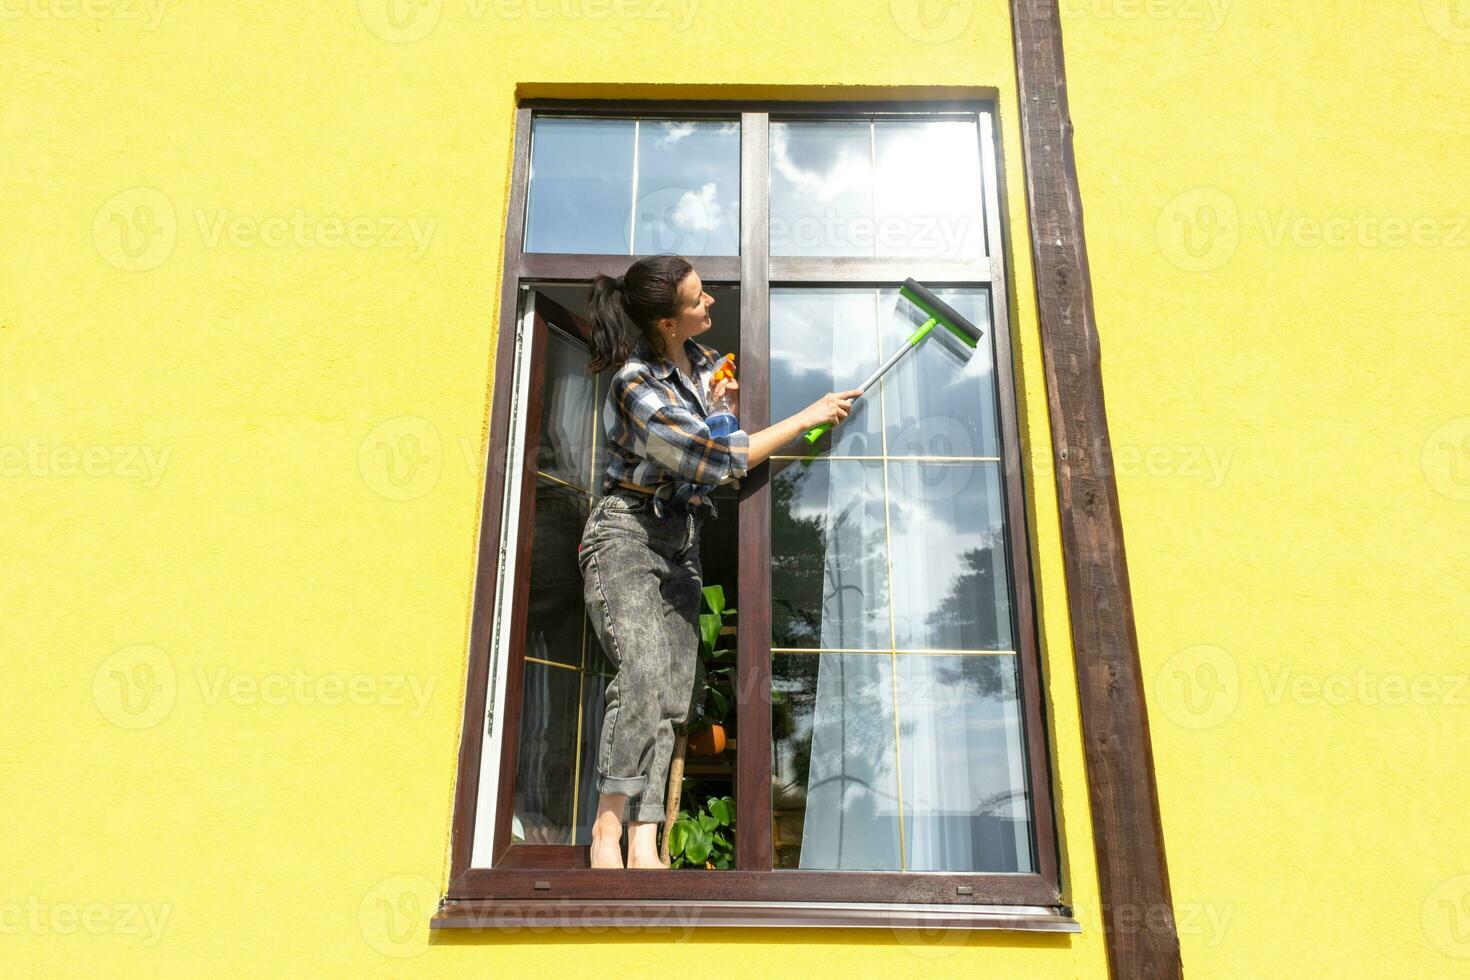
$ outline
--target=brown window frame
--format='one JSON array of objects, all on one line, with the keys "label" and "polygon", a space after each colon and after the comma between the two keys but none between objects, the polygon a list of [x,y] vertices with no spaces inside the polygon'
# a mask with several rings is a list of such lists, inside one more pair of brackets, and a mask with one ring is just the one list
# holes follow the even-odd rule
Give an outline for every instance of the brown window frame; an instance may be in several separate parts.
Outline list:
[{"label": "brown window frame", "polygon": [[[509,924],[557,909],[569,925],[584,911],[617,903],[633,921],[664,921],[673,914],[711,924],[923,925],[1077,931],[1062,898],[1038,646],[1010,330],[1002,160],[993,99],[889,102],[713,102],[524,100],[517,109],[512,189],[507,218],[504,281],[471,638],[470,663],[453,824],[450,885],[433,925]],[[741,255],[695,258],[706,284],[740,286],[743,425],[752,432],[769,425],[769,293],[771,286],[894,286],[911,276],[933,286],[981,287],[990,290],[1010,572],[1014,591],[1020,695],[1036,866],[1031,873],[797,871],[772,867],[770,766],[747,761],[769,758],[771,714],[769,467],[757,467],[742,482],[739,495],[741,628],[737,636],[739,759],[736,776],[737,836],[735,870],[646,873],[589,869],[585,845],[509,845],[510,803],[515,775],[522,659],[508,659],[493,866],[471,867],[483,747],[501,529],[522,283],[587,282],[595,273],[621,274],[636,255],[523,254],[532,114],[740,119],[741,129]],[[987,254],[975,261],[774,257],[769,254],[769,122],[775,118],[933,118],[948,113],[980,113]],[[530,357],[529,419],[538,419],[540,365],[548,322],[585,334],[585,322],[542,298],[523,357]],[[536,440],[527,438],[524,447],[519,526],[531,527]],[[519,535],[517,550],[529,550],[529,534]],[[511,631],[524,630],[524,616],[512,620]],[[523,575],[512,586],[523,594],[528,583]]]}]

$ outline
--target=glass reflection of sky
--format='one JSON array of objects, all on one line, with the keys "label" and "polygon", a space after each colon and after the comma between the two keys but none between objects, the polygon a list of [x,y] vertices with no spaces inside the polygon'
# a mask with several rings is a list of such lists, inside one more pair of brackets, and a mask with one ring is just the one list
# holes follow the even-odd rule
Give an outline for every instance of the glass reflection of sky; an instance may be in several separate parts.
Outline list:
[{"label": "glass reflection of sky", "polygon": [[967,120],[869,120],[772,121],[770,135],[771,255],[899,257],[974,260],[986,253],[981,189],[979,129],[974,117]]},{"label": "glass reflection of sky", "polygon": [[[786,465],[773,480],[773,646],[803,648],[1009,650],[1013,643],[1002,487],[999,466],[990,317],[985,290],[938,290],[940,297],[976,323],[985,335],[974,353],[937,331],[865,395],[835,433],[835,448],[807,465]],[[891,289],[774,289],[771,298],[772,418],[785,417],[829,391],[855,386],[878,364],[880,335],[885,355],[903,343],[921,317]],[[884,454],[880,426],[886,414],[889,462],[862,462],[849,457]],[[938,457],[930,460],[896,460],[899,455]]]},{"label": "glass reflection of sky", "polygon": [[[880,384],[856,401],[848,418],[829,436],[832,456],[882,455],[881,418],[886,415],[888,455],[997,456],[998,439],[993,347],[988,292],[980,289],[938,289],[936,295],[978,326],[984,335],[973,353],[945,330],[937,330],[884,376]],[[856,387],[923,322],[923,315],[899,295],[898,290],[775,288],[771,290],[770,363],[771,418],[781,419],[801,409],[827,392]]]},{"label": "glass reflection of sky", "polygon": [[[907,355],[885,375],[882,382],[889,455],[999,456],[992,326],[988,292],[981,289],[934,289],[935,295],[977,326],[984,334],[973,353],[947,330],[937,327],[913,353]],[[892,288],[879,290],[878,308],[885,313],[880,322],[884,358],[900,347],[927,317]]]},{"label": "glass reflection of sky", "polygon": [[719,121],[647,121],[641,122],[639,129],[635,254],[672,253],[686,256],[739,254],[739,123]]},{"label": "glass reflection of sky", "polygon": [[713,120],[691,121],[573,118],[539,116],[534,119],[525,251],[547,253],[631,254],[675,253],[687,256],[738,254],[739,204],[739,126],[737,122]]},{"label": "glass reflection of sky", "polygon": [[872,247],[865,247],[854,232],[860,220],[873,218],[870,122],[864,121],[772,122],[770,129],[770,175],[771,255],[781,256],[818,255],[826,256],[873,255]]},{"label": "glass reflection of sky", "polygon": [[[792,415],[828,392],[858,387],[880,364],[874,293],[872,289],[774,289],[770,296],[770,417],[777,420]],[[881,455],[880,416],[876,397],[865,396],[855,402],[848,417],[828,438],[836,455]]]},{"label": "glass reflection of sky", "polygon": [[527,252],[570,252],[614,254],[628,254],[628,220],[633,172],[635,121],[536,117],[533,122],[530,181],[525,248]]}]

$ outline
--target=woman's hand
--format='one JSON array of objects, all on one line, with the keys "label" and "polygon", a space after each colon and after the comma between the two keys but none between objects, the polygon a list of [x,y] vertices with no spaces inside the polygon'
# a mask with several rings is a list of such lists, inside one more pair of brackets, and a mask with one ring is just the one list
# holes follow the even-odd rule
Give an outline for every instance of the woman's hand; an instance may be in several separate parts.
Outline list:
[{"label": "woman's hand", "polygon": [[862,395],[860,387],[840,392],[830,392],[818,399],[800,413],[803,429],[810,429],[829,422],[835,426],[841,423],[848,415],[853,401]]},{"label": "woman's hand", "polygon": [[712,404],[718,405],[719,401],[723,397],[730,412],[738,416],[739,387],[738,382],[733,378],[724,378],[714,383],[711,400]]}]

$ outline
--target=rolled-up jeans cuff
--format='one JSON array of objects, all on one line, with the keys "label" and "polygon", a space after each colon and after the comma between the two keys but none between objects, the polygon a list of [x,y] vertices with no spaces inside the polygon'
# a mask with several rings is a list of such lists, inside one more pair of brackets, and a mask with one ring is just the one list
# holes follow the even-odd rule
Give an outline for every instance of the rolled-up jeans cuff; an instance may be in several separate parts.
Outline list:
[{"label": "rolled-up jeans cuff", "polygon": [[642,792],[648,778],[643,774],[630,777],[616,777],[603,775],[598,778],[597,791],[604,795],[619,795],[632,796]]},{"label": "rolled-up jeans cuff", "polygon": [[634,810],[631,820],[638,822],[662,823],[665,819],[665,806],[660,802],[655,810],[645,805],[641,805]]}]

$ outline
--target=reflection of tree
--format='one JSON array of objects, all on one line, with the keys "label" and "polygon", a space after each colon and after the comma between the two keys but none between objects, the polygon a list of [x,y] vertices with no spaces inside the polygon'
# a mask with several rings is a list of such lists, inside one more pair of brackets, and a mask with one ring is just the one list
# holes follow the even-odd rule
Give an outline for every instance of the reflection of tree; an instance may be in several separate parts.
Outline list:
[{"label": "reflection of tree", "polygon": [[821,600],[824,572],[821,559],[826,553],[826,536],[823,519],[797,517],[794,504],[798,495],[798,481],[783,475],[771,478],[771,594],[773,622],[773,646],[810,645],[820,634]]},{"label": "reflection of tree", "polygon": [[953,579],[948,594],[927,618],[928,635],[934,639],[934,645],[942,648],[992,650],[1009,648],[1010,631],[1008,621],[1002,626],[1001,616],[1008,616],[1009,606],[998,606],[994,597],[1007,595],[1007,583],[1002,570],[996,569],[996,558],[1003,553],[999,548],[982,547],[967,550],[961,555],[962,566],[969,569]]},{"label": "reflection of tree", "polygon": [[[796,481],[774,475],[770,483],[772,499],[771,518],[772,551],[771,586],[773,625],[773,646],[802,646],[819,636],[823,569],[820,559],[826,552],[826,533],[821,518],[797,518],[793,504],[797,496]],[[784,691],[773,691],[773,743],[777,748],[776,768],[773,772],[773,808],[780,810],[800,811],[804,809],[812,733],[811,722],[815,699],[815,671],[807,684],[794,676]],[[808,655],[781,655],[778,663],[800,670]],[[788,770],[782,780],[782,748],[790,753]]]}]

